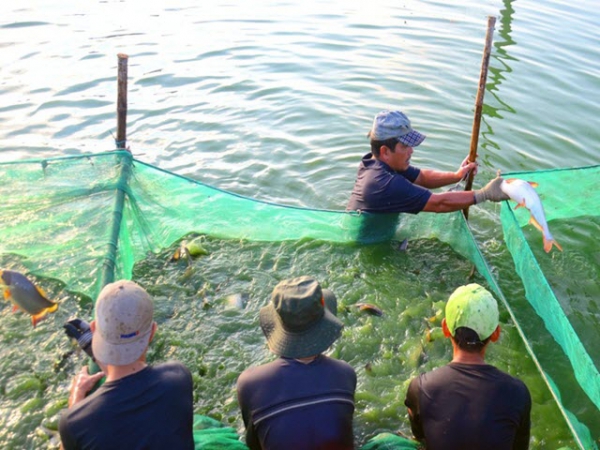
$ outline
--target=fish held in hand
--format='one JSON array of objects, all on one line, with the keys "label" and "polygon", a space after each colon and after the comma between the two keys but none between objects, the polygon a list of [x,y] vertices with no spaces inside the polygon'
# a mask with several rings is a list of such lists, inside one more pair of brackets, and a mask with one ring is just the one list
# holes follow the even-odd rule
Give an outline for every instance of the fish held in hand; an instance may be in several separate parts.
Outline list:
[{"label": "fish held in hand", "polygon": [[502,191],[518,204],[515,209],[522,207],[526,208],[531,212],[530,223],[543,233],[544,250],[549,253],[553,245],[562,251],[562,247],[557,243],[550,232],[547,224],[543,207],[540,199],[534,187],[537,187],[537,183],[532,183],[519,179],[507,179],[502,182],[501,187]]},{"label": "fish held in hand", "polygon": [[57,311],[58,304],[48,299],[44,291],[35,285],[24,275],[18,272],[9,270],[0,270],[0,285],[4,285],[4,298],[13,302],[13,310],[20,309],[31,315],[33,328],[41,321],[46,318],[48,314]]}]

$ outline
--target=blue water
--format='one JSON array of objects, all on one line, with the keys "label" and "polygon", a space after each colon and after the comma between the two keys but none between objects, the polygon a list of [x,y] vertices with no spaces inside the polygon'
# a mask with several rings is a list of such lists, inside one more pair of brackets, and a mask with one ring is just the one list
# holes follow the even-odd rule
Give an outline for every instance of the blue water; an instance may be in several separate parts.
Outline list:
[{"label": "blue water", "polygon": [[[101,152],[115,148],[117,53],[129,55],[128,144],[137,159],[246,196],[290,205],[344,210],[361,155],[368,151],[367,133],[374,115],[383,108],[403,109],[427,139],[413,154],[414,165],[454,171],[468,153],[488,15],[497,17],[479,140],[479,171],[474,187],[482,186],[499,169],[505,172],[598,164],[599,127],[594,125],[600,114],[600,10],[594,1],[459,1],[305,1],[301,2],[221,0],[210,3],[185,0],[164,2],[128,1],[20,0],[0,3],[0,162],[32,158]],[[493,254],[501,237],[497,205],[487,205],[469,216],[473,230],[485,249]]]},{"label": "blue water", "polygon": [[587,165],[598,162],[596,147],[600,134],[592,119],[599,116],[600,33],[595,32],[600,13],[594,2],[484,1],[463,2],[393,1],[258,2],[222,1],[208,7],[192,1],[159,2],[129,1],[88,2],[27,0],[0,5],[0,91],[3,101],[0,110],[0,161],[100,151],[114,148],[117,53],[129,54],[128,137],[132,152],[142,160],[238,193],[288,204],[343,210],[353,183],[358,158],[368,150],[366,135],[373,116],[384,107],[406,110],[415,127],[429,136],[412,159],[416,165],[454,170],[468,152],[488,14],[497,17],[480,138],[479,155],[481,183],[496,170],[511,171]]}]

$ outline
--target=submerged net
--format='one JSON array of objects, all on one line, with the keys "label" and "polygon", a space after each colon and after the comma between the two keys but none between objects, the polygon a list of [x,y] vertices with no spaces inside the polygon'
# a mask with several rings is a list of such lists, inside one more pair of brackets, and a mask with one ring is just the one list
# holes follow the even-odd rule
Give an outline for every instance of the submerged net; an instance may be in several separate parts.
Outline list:
[{"label": "submerged net", "polygon": [[[278,242],[310,240],[346,244],[391,239],[437,239],[447,244],[473,264],[504,305],[520,334],[527,349],[554,396],[580,448],[597,448],[589,431],[576,415],[562,405],[560,384],[553,381],[546,365],[539,362],[529,341],[537,341],[542,330],[535,330],[537,337],[519,327],[519,319],[512,310],[462,214],[434,214],[378,216],[283,206],[238,196],[162,170],[134,159],[129,152],[118,151],[101,154],[0,164],[2,205],[0,211],[0,255],[14,255],[33,276],[61,280],[67,290],[94,299],[103,285],[115,279],[131,279],[135,265],[154,253],[164,250],[191,233],[231,240]],[[525,222],[513,215],[509,208],[502,207],[502,219],[507,242],[525,286],[527,297],[571,362],[575,379],[598,409],[598,374],[592,360],[554,294],[533,254],[527,253],[529,245],[520,227]],[[567,189],[557,187],[554,193],[546,187],[588,179],[597,179],[598,168],[590,168],[590,173],[571,171],[530,174],[533,181],[539,181],[548,220],[553,222],[565,218],[597,215],[598,206],[584,214],[585,208],[595,206],[583,196],[572,202],[565,198]]]}]

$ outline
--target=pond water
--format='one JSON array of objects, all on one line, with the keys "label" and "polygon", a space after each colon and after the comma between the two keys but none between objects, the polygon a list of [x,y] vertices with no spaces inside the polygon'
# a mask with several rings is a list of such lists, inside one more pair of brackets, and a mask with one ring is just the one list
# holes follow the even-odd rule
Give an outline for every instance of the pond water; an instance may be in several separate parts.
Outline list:
[{"label": "pond water", "polygon": [[[117,53],[129,54],[128,144],[137,159],[245,196],[289,205],[344,210],[361,155],[367,152],[367,133],[374,115],[382,109],[403,109],[427,138],[413,156],[414,165],[454,171],[468,152],[487,16],[497,16],[478,149],[480,168],[474,187],[480,187],[499,169],[505,172],[598,164],[599,129],[589,119],[599,116],[600,34],[595,33],[600,14],[595,1],[479,1],[439,2],[427,0],[387,1],[215,1],[208,5],[190,0],[161,1],[111,0],[89,2],[25,0],[0,4],[0,161],[102,152],[114,148]],[[439,304],[471,271],[468,263],[439,243],[420,242],[403,254],[384,244],[360,248],[309,242],[261,244],[210,240],[211,258],[196,261],[197,272],[184,274],[187,269],[164,263],[169,250],[138,265],[134,275],[160,299],[161,329],[151,355],[154,359],[180,358],[195,369],[197,412],[221,416],[225,422],[239,428],[233,386],[241,367],[269,359],[254,316],[280,278],[311,272],[338,294],[346,332],[332,354],[352,361],[359,373],[357,438],[360,442],[380,429],[409,429],[402,404],[406,381],[416,373],[450,358],[445,340],[422,341],[427,328],[439,326],[423,319],[437,315]],[[62,305],[50,319],[32,331],[24,315],[11,315],[7,304],[0,312],[1,393],[0,444],[5,448],[43,448],[41,442],[56,445],[52,431],[71,376],[84,360],[82,356],[61,357],[72,350],[59,325],[74,315],[90,317],[92,300],[63,291],[58,281],[40,280]],[[590,244],[599,230],[592,221],[551,224],[554,235],[567,251],[542,265],[584,341],[594,341],[598,331],[598,254]],[[557,448],[569,439],[560,417],[520,344],[516,333],[507,322],[505,335],[489,354],[493,362],[525,378],[535,398],[533,441],[546,448]],[[532,315],[503,243],[497,205],[486,205],[470,215],[469,222],[485,256],[500,278],[501,287],[529,331],[544,328]],[[550,344],[537,343],[548,360],[557,362],[557,374],[568,378],[568,365]],[[387,311],[382,318],[360,314],[350,305],[368,299]],[[589,414],[590,406],[575,391],[566,400],[573,411]],[[248,304],[243,310],[227,308],[226,295],[247,294]],[[19,268],[21,262],[3,254],[1,267]],[[590,417],[592,436],[600,436],[599,420]],[[539,243],[539,233],[527,229],[529,243]]]}]

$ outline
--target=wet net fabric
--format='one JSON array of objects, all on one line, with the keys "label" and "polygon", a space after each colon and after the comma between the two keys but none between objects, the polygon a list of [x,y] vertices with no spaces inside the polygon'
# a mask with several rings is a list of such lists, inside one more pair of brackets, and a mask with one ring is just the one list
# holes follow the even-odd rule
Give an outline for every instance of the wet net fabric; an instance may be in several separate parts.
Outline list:
[{"label": "wet net fabric", "polygon": [[[561,407],[560,392],[541,367],[500,288],[462,214],[374,215],[292,207],[263,202],[230,193],[162,170],[134,159],[128,151],[114,151],[100,154],[0,164],[0,254],[15,258],[32,274],[62,281],[69,290],[95,298],[103,285],[115,279],[131,279],[134,265],[146,258],[148,252],[159,252],[191,233],[204,234],[219,238],[259,241],[276,241],[312,239],[353,245],[392,239],[438,239],[472,262],[507,309],[520,332],[526,347],[554,395],[571,429],[582,448],[597,448],[586,427],[571,413]],[[506,242],[525,287],[527,298],[570,360],[576,379],[593,403],[600,408],[600,379],[595,365],[570,322],[531,249],[533,245],[522,232],[529,218],[526,210],[515,210],[505,203],[500,213]],[[598,198],[593,189],[600,171],[599,166],[574,170],[508,174],[539,183],[538,189],[551,227],[558,221],[575,217],[590,217],[598,223]],[[240,447],[228,430],[199,424],[200,435],[210,438],[211,433],[221,436],[234,448]]]},{"label": "wet net fabric", "polygon": [[[568,318],[577,316],[573,309],[579,308],[591,313],[594,309],[593,304],[577,303],[579,291],[585,291],[587,280],[575,267],[571,275],[572,283],[568,286],[553,286],[548,274],[561,268],[553,268],[562,260],[536,251],[541,245],[541,237],[535,242],[523,232],[529,224],[529,212],[524,208],[514,209],[514,203],[504,203],[501,212],[501,219],[505,240],[514,262],[516,270],[523,282],[528,301],[543,320],[547,330],[567,355],[578,383],[596,407],[600,410],[600,376],[596,362],[590,357],[591,343],[582,342],[580,336],[590,324],[575,325]],[[580,168],[504,174],[505,178],[517,178],[536,183],[536,190],[542,202],[550,230],[562,221],[566,231],[574,223],[580,223],[582,227],[589,227],[589,239],[585,240],[585,248],[575,248],[564,245],[562,259],[576,261],[583,267],[598,267],[600,250],[596,237],[600,219],[600,200],[596,186],[600,176],[600,165]],[[588,281],[597,286],[598,279]],[[581,430],[579,434],[585,436],[587,430]]]}]

